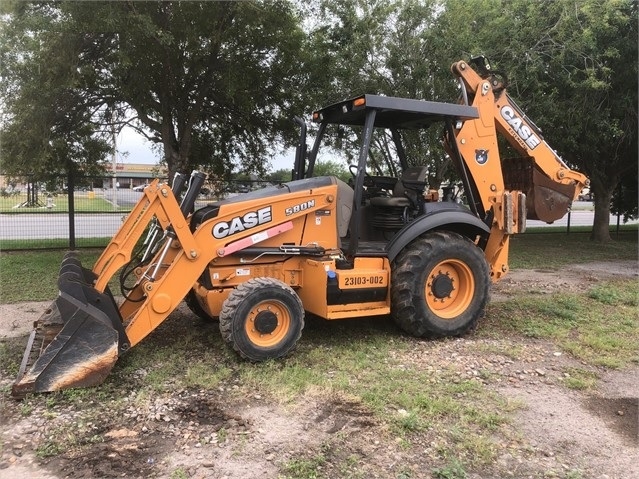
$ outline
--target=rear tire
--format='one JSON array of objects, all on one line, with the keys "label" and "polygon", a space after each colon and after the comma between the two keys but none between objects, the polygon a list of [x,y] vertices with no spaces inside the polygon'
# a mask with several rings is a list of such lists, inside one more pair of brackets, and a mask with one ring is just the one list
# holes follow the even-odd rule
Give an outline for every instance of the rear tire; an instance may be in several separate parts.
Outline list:
[{"label": "rear tire", "polygon": [[436,232],[418,238],[408,245],[393,262],[392,271],[391,312],[394,322],[407,333],[417,337],[438,337],[462,335],[475,327],[483,312],[489,297],[489,269],[483,253],[478,247],[466,238],[451,232]]},{"label": "rear tire", "polygon": [[220,332],[224,340],[244,358],[253,361],[262,361],[281,357],[286,355],[294,349],[301,335],[304,324],[304,310],[300,299],[293,289],[281,281],[271,278],[256,278],[243,283],[231,292],[223,304],[219,319]]}]

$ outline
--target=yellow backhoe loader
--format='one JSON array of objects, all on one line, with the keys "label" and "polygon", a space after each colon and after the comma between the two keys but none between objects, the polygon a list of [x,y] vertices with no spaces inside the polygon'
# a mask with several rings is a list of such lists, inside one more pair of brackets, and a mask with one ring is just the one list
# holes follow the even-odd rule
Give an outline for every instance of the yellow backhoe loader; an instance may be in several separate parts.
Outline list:
[{"label": "yellow backhoe loader", "polygon": [[[451,66],[461,91],[458,103],[433,102],[365,94],[313,112],[318,134],[311,149],[306,151],[306,124],[297,118],[301,132],[291,181],[222,200],[195,210],[194,205],[205,179],[204,174],[176,175],[172,185],[156,180],[144,189],[142,197],[90,271],[69,252],[60,268],[58,298],[37,322],[28,342],[20,371],[11,391],[18,399],[28,393],[97,385],[105,379],[119,356],[144,339],[184,300],[197,315],[219,319],[220,335],[244,358],[255,361],[281,357],[292,351],[303,332],[305,311],[329,320],[387,315],[409,334],[423,338],[462,335],[475,326],[488,301],[490,284],[501,279],[508,271],[509,236],[525,231],[527,218],[553,222],[564,215],[588,181],[585,176],[570,169],[545,142],[539,130],[508,96],[502,76],[493,72],[481,56],[469,62],[459,61]],[[467,206],[455,201],[442,201],[427,186],[427,166],[411,166],[402,144],[407,130],[441,128],[444,146],[462,180]],[[354,129],[361,139],[357,164],[352,167],[352,186],[334,177],[312,176],[319,150],[334,129]],[[382,129],[393,142],[401,172],[394,176],[367,174],[372,138]],[[107,285],[115,273],[135,279],[118,305]],[[497,135],[508,141],[518,158],[502,158]]]}]

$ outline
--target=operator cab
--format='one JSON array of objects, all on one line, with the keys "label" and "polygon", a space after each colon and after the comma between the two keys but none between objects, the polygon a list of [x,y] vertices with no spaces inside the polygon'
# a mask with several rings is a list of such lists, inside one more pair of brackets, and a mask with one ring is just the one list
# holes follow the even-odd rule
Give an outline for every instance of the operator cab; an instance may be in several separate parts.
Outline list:
[{"label": "operator cab", "polygon": [[[349,167],[352,177],[349,183],[354,189],[352,211],[347,235],[342,238],[343,250],[350,256],[380,255],[388,251],[396,237],[400,236],[418,219],[432,216],[431,220],[422,224],[421,228],[433,228],[437,226],[434,216],[437,212],[456,210],[477,216],[467,208],[454,202],[441,202],[437,191],[429,190],[427,164],[410,164],[404,146],[404,135],[414,135],[435,125],[443,126],[446,134],[453,134],[453,128],[465,120],[479,118],[478,110],[472,106],[365,94],[313,112],[313,122],[319,125],[317,135],[311,151],[307,153],[306,136],[306,124],[299,118],[295,119],[301,129],[300,141],[297,147],[293,179],[312,178],[320,146],[343,139],[347,130],[351,138],[361,138],[357,162]],[[465,191],[471,191],[472,185],[465,185]]]}]

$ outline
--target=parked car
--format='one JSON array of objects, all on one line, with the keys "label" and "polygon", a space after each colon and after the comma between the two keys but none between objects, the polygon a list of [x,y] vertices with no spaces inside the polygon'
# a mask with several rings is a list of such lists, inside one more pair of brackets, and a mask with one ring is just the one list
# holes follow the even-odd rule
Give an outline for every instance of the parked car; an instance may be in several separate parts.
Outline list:
[{"label": "parked car", "polygon": [[593,195],[591,189],[587,187],[582,190],[583,191],[579,194],[578,199],[578,200],[583,201],[592,201],[593,199]]},{"label": "parked car", "polygon": [[133,187],[133,191],[141,192],[149,185],[147,184],[142,184],[144,185],[140,185]]}]

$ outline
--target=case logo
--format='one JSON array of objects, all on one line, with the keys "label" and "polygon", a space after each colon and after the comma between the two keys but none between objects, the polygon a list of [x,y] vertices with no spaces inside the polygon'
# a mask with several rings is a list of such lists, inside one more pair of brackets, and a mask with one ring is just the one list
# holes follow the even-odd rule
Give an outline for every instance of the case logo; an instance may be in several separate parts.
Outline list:
[{"label": "case logo", "polygon": [[516,133],[521,138],[528,148],[532,150],[542,142],[540,140],[516,113],[510,106],[503,106],[500,111],[501,115]]},{"label": "case logo", "polygon": [[234,217],[229,221],[222,221],[214,225],[212,229],[212,233],[215,238],[220,239],[272,221],[272,212],[271,205],[257,210],[249,212],[241,216]]}]

